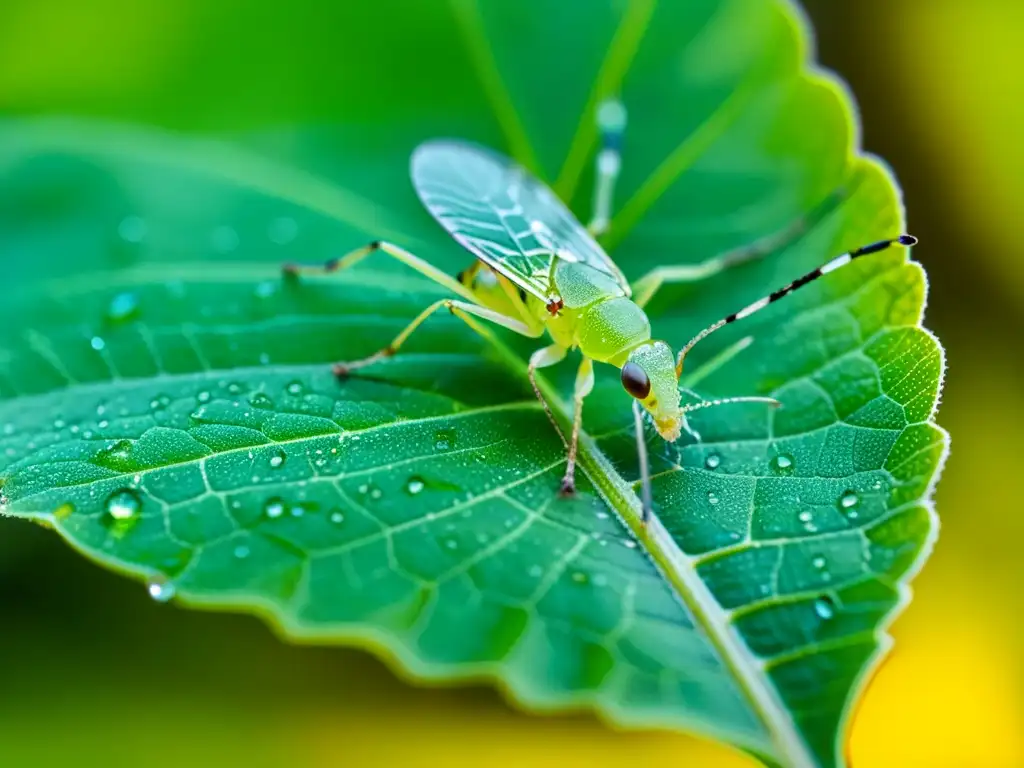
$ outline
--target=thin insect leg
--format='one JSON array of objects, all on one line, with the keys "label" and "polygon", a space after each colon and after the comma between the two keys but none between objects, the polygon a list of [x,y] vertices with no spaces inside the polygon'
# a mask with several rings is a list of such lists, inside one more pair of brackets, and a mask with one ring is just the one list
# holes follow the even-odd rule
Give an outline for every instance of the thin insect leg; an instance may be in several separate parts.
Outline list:
[{"label": "thin insect leg", "polygon": [[403,263],[434,282],[471,301],[475,301],[472,291],[459,281],[401,247],[385,241],[375,241],[337,258],[332,259],[320,265],[307,265],[288,263],[283,265],[282,270],[286,276],[296,276],[303,273],[319,274],[330,273],[350,268],[370,255],[378,251],[388,255]]},{"label": "thin insect leg", "polygon": [[594,383],[593,363],[591,359],[585,357],[579,366],[574,391],[574,414],[571,437],[569,446],[566,472],[563,478],[560,491],[562,495],[571,495],[575,493],[575,473],[579,434],[582,420],[582,413],[584,398],[592,391]]},{"label": "thin insect leg", "polygon": [[653,509],[650,470],[646,441],[644,437],[644,424],[643,409],[638,400],[633,400],[633,407],[634,419],[636,434],[638,460],[640,471],[642,512],[641,521],[645,524],[651,519]]},{"label": "thin insect leg", "polygon": [[759,300],[705,328],[686,344],[678,354],[676,367],[677,375],[681,375],[686,354],[699,342],[718,329],[733,322],[750,316],[763,309],[801,287],[812,282],[820,277],[844,266],[859,257],[879,252],[897,244],[909,247],[918,242],[913,236],[905,234],[896,238],[885,240],[870,244],[838,256],[822,266],[809,272]]},{"label": "thin insect leg", "polygon": [[377,352],[365,358],[354,361],[337,363],[333,369],[336,376],[343,377],[354,371],[392,356],[397,353],[403,344],[422,323],[441,307],[445,307],[486,338],[492,340],[489,331],[470,319],[471,315],[490,321],[528,337],[538,337],[544,330],[532,329],[514,318],[510,318],[487,308],[451,299],[442,299],[431,304],[422,311],[386,346]]},{"label": "thin insect leg", "polygon": [[633,286],[634,300],[643,308],[664,284],[697,282],[711,277],[738,265],[761,259],[778,251],[798,239],[845,195],[845,190],[841,189],[831,195],[810,213],[800,216],[782,229],[759,239],[754,242],[718,255],[696,264],[657,267],[639,279]]},{"label": "thin insect leg", "polygon": [[600,105],[597,114],[597,121],[601,139],[601,148],[596,159],[595,181],[592,219],[588,227],[592,235],[597,236],[605,232],[610,224],[615,185],[621,169],[621,157],[620,150],[627,120],[626,110],[618,100],[607,100]]},{"label": "thin insect leg", "polygon": [[567,348],[556,343],[537,350],[531,355],[527,369],[529,381],[549,420],[562,441],[567,451],[569,450],[569,443],[556,420],[536,381],[535,373],[537,369],[552,366],[563,360],[568,352]]}]

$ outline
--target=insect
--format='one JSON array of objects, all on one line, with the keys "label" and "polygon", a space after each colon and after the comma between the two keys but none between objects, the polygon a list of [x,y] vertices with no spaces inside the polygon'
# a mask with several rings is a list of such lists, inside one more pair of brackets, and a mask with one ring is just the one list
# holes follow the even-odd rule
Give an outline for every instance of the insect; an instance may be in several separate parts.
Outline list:
[{"label": "insect", "polygon": [[[336,364],[335,374],[342,376],[396,354],[407,339],[434,312],[444,307],[479,331],[475,318],[486,320],[533,339],[548,334],[552,342],[533,353],[528,364],[529,381],[566,448],[567,462],[560,492],[573,493],[583,402],[594,386],[594,361],[620,368],[623,388],[632,396],[642,480],[643,521],[650,519],[652,504],[642,420],[647,413],[663,439],[675,442],[684,431],[699,439],[687,422],[687,414],[697,409],[743,402],[779,403],[770,397],[740,396],[683,405],[679,383],[687,353],[709,334],[728,324],[750,316],[802,286],[859,258],[896,244],[911,246],[917,239],[905,234],[848,252],[700,331],[674,355],[668,343],[654,339],[644,307],[664,284],[701,280],[741,263],[761,258],[779,247],[779,235],[694,265],[659,267],[632,284],[595,239],[609,226],[614,187],[621,168],[620,148],[626,123],[625,109],[616,101],[605,102],[597,113],[602,146],[597,155],[592,222],[585,228],[547,186],[505,156],[471,143],[446,140],[424,142],[411,155],[411,179],[427,211],[476,259],[471,267],[454,278],[395,244],[378,240],[318,267],[285,265],[286,274],[308,271],[331,272],[347,268],[376,252],[387,254],[451,291],[455,295],[427,306],[384,348],[365,359]],[[537,384],[536,371],[561,362],[571,349],[579,349],[582,357],[574,384],[572,429],[568,436],[562,432]]]}]

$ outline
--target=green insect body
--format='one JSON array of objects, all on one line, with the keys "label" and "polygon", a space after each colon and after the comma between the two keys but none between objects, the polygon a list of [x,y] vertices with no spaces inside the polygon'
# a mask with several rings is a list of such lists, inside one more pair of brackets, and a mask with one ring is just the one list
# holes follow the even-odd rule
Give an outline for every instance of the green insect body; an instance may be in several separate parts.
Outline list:
[{"label": "green insect body", "polygon": [[[572,493],[583,400],[594,386],[593,361],[619,367],[623,387],[633,398],[642,482],[644,519],[651,514],[650,487],[641,415],[645,411],[664,440],[676,441],[684,431],[699,439],[687,422],[686,413],[701,408],[740,402],[779,403],[768,396],[738,396],[683,405],[679,381],[686,355],[697,342],[726,324],[748,317],[798,288],[860,257],[896,244],[911,245],[917,240],[906,234],[846,253],[696,334],[675,357],[668,343],[652,339],[652,328],[643,307],[665,283],[697,281],[775,251],[786,238],[776,234],[750,246],[691,265],[660,267],[631,284],[595,239],[612,220],[609,211],[621,162],[618,152],[625,123],[625,111],[618,103],[597,110],[604,145],[597,157],[593,220],[586,229],[547,187],[509,159],[484,148],[464,142],[434,141],[419,146],[411,158],[412,182],[427,210],[477,260],[455,279],[393,243],[376,242],[327,263],[326,272],[346,268],[377,251],[388,254],[456,294],[426,307],[387,347],[362,360],[338,364],[334,371],[342,377],[397,353],[404,342],[434,311],[445,307],[479,331],[478,317],[534,339],[549,334],[553,343],[534,352],[527,370],[532,386],[560,435],[561,431],[535,380],[535,370],[560,363],[569,351],[578,349],[582,358],[576,378],[572,432],[562,436],[569,454],[561,491]],[[801,220],[788,227],[786,233],[800,233],[807,222]],[[294,274],[306,268],[288,264],[285,271]]]}]

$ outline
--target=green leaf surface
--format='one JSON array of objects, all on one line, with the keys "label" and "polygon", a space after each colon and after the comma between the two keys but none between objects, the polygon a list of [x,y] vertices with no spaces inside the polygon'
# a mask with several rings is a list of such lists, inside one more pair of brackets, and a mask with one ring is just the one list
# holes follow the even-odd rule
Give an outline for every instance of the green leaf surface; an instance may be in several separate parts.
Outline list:
[{"label": "green leaf surface", "polygon": [[[801,215],[814,215],[810,231],[771,257],[699,284],[666,288],[649,307],[656,334],[678,347],[699,329],[839,252],[903,230],[896,185],[879,162],[856,155],[850,100],[835,83],[808,69],[806,32],[787,4],[755,2],[454,2],[398,12],[384,1],[344,34],[377,29],[387,61],[369,71],[360,46],[340,54],[339,68],[365,78],[341,78],[337,94],[345,125],[259,135],[229,143],[107,124],[41,119],[0,124],[0,240],[9,288],[0,309],[0,470],[7,513],[51,525],[76,548],[105,565],[144,578],[154,596],[198,606],[258,612],[295,640],[363,644],[418,680],[488,678],[532,710],[587,707],[619,725],[678,727],[714,736],[772,762],[790,765],[841,765],[846,713],[889,642],[883,630],[907,597],[905,583],[930,549],[938,525],[928,500],[948,439],[932,422],[943,370],[942,347],[919,326],[925,295],[924,272],[898,251],[865,258],[700,344],[688,359],[691,381],[703,396],[772,395],[784,406],[710,409],[693,414],[703,442],[651,443],[658,524],[640,527],[629,400],[612,369],[602,369],[586,408],[579,497],[556,499],[564,451],[525,382],[526,343],[499,333],[487,343],[446,313],[427,322],[400,355],[340,384],[328,365],[379,349],[442,290],[381,257],[331,279],[279,280],[280,262],[321,260],[383,236],[454,273],[468,258],[423,211],[407,179],[408,156],[420,140],[447,135],[490,145],[532,166],[586,219],[596,138],[592,114],[601,97],[618,92],[631,112],[615,218],[604,243],[631,280],[660,264],[696,262],[778,231]],[[573,372],[566,363],[544,384],[563,420]],[[752,346],[708,374],[702,365],[749,334]]]}]

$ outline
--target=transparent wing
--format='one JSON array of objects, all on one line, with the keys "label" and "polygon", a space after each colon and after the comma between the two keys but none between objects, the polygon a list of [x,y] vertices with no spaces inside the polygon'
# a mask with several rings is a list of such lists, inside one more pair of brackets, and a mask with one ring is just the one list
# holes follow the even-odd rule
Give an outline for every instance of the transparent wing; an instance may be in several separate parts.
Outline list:
[{"label": "transparent wing", "polygon": [[558,198],[543,184],[506,157],[473,144],[453,141],[432,141],[419,146],[410,160],[412,181],[424,205],[455,239],[482,261],[527,291],[547,302],[556,293],[550,279],[554,259],[585,263],[613,278],[629,296],[629,287],[625,277],[600,246]]}]

